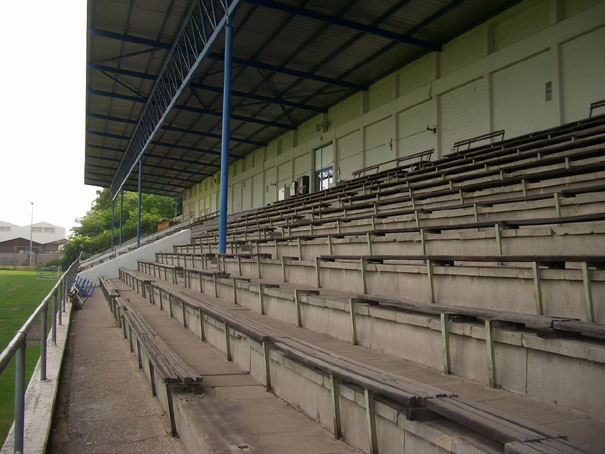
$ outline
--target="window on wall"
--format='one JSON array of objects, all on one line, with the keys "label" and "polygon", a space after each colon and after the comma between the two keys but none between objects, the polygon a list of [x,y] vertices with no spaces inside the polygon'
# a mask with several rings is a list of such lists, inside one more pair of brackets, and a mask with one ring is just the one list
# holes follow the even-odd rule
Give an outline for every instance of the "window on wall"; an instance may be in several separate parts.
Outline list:
[{"label": "window on wall", "polygon": [[332,143],[331,143],[314,150],[315,174],[315,182],[314,186],[316,191],[318,191],[330,188],[333,184],[333,172],[334,154],[333,150],[334,148]]}]

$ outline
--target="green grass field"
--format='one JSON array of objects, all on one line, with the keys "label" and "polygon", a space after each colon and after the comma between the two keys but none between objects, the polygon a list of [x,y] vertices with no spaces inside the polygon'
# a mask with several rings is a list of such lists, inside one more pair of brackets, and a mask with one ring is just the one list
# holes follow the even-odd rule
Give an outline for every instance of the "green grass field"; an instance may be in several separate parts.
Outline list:
[{"label": "green grass field", "polygon": [[[6,347],[13,336],[52,288],[56,281],[36,279],[37,271],[8,271],[0,270],[0,351]],[[12,423],[13,417],[14,360],[0,376],[0,447],[3,442]],[[26,372],[28,381],[37,362],[40,350],[39,346],[40,336],[40,326],[37,322],[28,336],[28,340],[26,352]]]}]

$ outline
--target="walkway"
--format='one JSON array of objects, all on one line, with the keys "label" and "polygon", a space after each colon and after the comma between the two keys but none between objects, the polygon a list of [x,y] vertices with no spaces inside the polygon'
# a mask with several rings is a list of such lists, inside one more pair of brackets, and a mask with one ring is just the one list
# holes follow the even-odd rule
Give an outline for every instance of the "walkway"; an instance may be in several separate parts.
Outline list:
[{"label": "walkway", "polygon": [[79,453],[128,454],[132,453],[161,454],[184,454],[185,450],[180,440],[170,435],[168,419],[159,403],[151,394],[145,377],[138,369],[136,358],[131,353],[112,317],[101,291],[97,289],[93,297],[88,300],[83,310],[74,312],[66,355],[61,376],[52,432],[48,450],[48,454]]}]

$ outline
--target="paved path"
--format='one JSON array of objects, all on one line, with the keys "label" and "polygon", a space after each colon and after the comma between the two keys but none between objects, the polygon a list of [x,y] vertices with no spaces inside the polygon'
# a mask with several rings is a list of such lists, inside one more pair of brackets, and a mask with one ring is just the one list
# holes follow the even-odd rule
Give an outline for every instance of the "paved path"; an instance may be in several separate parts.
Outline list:
[{"label": "paved path", "polygon": [[131,353],[112,317],[101,291],[97,289],[94,296],[88,300],[83,310],[74,312],[55,411],[55,419],[48,450],[48,454],[78,453],[129,454],[133,453],[158,454],[184,454],[185,450],[180,440],[170,435],[168,419],[158,401],[152,396],[145,376],[139,371],[136,359]]}]

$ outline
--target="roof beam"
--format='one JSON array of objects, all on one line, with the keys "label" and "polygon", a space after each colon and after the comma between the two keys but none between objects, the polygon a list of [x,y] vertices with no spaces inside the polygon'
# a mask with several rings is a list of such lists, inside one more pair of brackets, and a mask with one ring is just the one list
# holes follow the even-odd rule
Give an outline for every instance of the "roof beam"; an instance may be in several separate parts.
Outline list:
[{"label": "roof beam", "polygon": [[[163,147],[181,149],[194,152],[219,156],[221,155],[221,152],[213,150],[203,149],[196,147],[170,143],[166,142],[158,141],[152,141],[151,144]],[[86,130],[86,133],[102,137],[111,138],[119,140],[130,140],[130,137],[100,131]],[[231,156],[238,158],[242,158],[244,156],[232,154]]]},{"label": "roof beam", "polygon": [[[174,187],[178,188],[189,189],[190,186],[184,186],[179,184],[171,183],[162,183],[158,182],[156,183],[147,181],[143,181],[143,183],[152,184],[159,184],[161,185]],[[107,177],[112,178],[112,175],[110,174],[101,173],[92,171],[88,171],[87,174],[90,175],[94,175],[100,178],[98,179],[100,180],[104,180],[106,176]]]},{"label": "roof beam", "polygon": [[[104,178],[101,177],[112,177],[108,174],[103,174],[90,171],[86,173],[85,179],[91,180],[95,180],[99,183],[89,183],[91,184],[95,184],[99,186],[108,188],[111,183]],[[167,197],[173,197],[178,196],[183,192],[178,190],[171,190],[167,189],[163,191],[161,190],[155,190],[143,187],[141,192]],[[134,192],[138,192],[138,188],[136,184],[128,182],[126,182],[124,186],[126,191]],[[166,195],[171,194],[173,195]]]},{"label": "roof beam", "polygon": [[335,25],[378,36],[394,41],[402,43],[416,46],[435,51],[441,51],[441,46],[426,41],[414,38],[409,34],[404,35],[361,23],[307,9],[270,0],[245,0],[246,2],[272,9],[278,10],[292,14],[322,21]]},{"label": "roof beam", "polygon": [[242,0],[219,0],[210,0],[211,15],[206,7],[207,2],[192,1],[174,40],[141,114],[118,169],[113,179],[111,187],[112,197],[115,198],[142,156],[181,95],[188,85],[201,62],[205,58],[225,27],[229,18],[233,16]]},{"label": "roof beam", "polygon": [[[162,129],[169,131],[179,132],[194,135],[213,138],[217,139],[221,139],[220,134],[195,130],[164,125]],[[125,118],[91,113],[87,112],[87,117],[103,120],[129,124],[136,124],[138,121]],[[265,145],[264,143],[248,139],[234,137],[230,137],[231,141],[244,143],[261,147]]]},{"label": "roof beam", "polygon": [[98,64],[88,63],[87,65],[87,69],[96,71],[112,73],[141,79],[150,80],[156,80],[157,76],[147,73],[119,68],[112,67]]},{"label": "roof beam", "polygon": [[[180,173],[185,173],[193,175],[211,176],[212,175],[203,172],[197,171],[193,171],[186,169],[174,168],[155,164],[151,164],[147,162],[143,162],[143,167],[147,167]],[[106,157],[108,156],[101,156],[93,155],[87,152],[86,152],[85,156],[88,158],[102,160],[102,161],[118,163],[122,160],[121,159]]]},{"label": "roof beam", "polygon": [[[319,113],[326,113],[328,109],[320,107],[293,102],[277,98],[259,95],[253,93],[249,93],[233,90],[230,92],[234,96],[270,103],[303,110],[307,110]],[[87,68],[91,70],[128,76],[148,80],[155,80],[156,76],[151,74],[96,64],[88,64]],[[189,87],[222,94],[223,88],[216,86],[211,86],[199,83],[190,83]],[[263,146],[264,144],[259,145]]]},{"label": "roof beam", "polygon": [[[145,157],[159,159],[163,159],[175,162],[183,163],[191,165],[195,165],[199,166],[220,168],[220,165],[212,163],[204,162],[197,161],[183,158],[178,158],[166,155],[162,155],[151,153],[146,153]],[[91,144],[86,143],[86,147],[118,153],[123,154],[125,151],[117,148]]]},{"label": "roof beam", "polygon": [[[259,119],[258,118],[242,116],[241,115],[231,114],[231,118],[239,121],[260,124],[266,126],[271,126],[289,130],[294,129],[294,126],[282,123]],[[119,94],[97,90],[87,89],[88,92],[92,94],[101,96],[122,99],[135,102],[144,103],[146,102],[145,98]],[[183,105],[174,105],[173,107],[180,110],[213,116],[222,117],[222,112],[213,110]]]},{"label": "roof beam", "polygon": [[[288,107],[320,113],[325,113],[329,110],[325,108],[309,105],[289,101],[279,98],[271,97],[238,91],[236,90],[232,90],[230,95],[234,96],[268,103],[280,105]],[[191,83],[190,87],[222,94],[223,87],[216,87],[198,83]]]},{"label": "roof beam", "polygon": [[99,36],[120,41],[149,46],[157,48],[171,50],[172,45],[168,43],[164,43],[159,41],[142,38],[130,35],[116,33],[108,31],[92,28],[88,28],[88,35]]},{"label": "roof beam", "polygon": [[[366,86],[350,82],[340,79],[336,79],[307,72],[287,68],[260,62],[253,60],[249,60],[236,57],[232,57],[232,61],[237,64],[266,70],[301,78],[311,80],[342,87],[360,91],[368,90]],[[221,54],[212,52],[207,55],[211,58],[218,60],[223,60],[224,56]]]},{"label": "roof beam", "polygon": [[130,138],[129,136],[125,136],[116,134],[109,133],[101,131],[95,131],[87,129],[85,134],[89,134],[102,137],[128,141]]},{"label": "roof beam", "polygon": [[[209,132],[204,132],[171,126],[167,126],[162,126],[162,129],[169,131],[179,132],[189,134],[195,135],[212,138],[220,140],[222,135],[218,134]],[[248,139],[230,136],[230,141],[244,143],[256,146],[261,147],[265,145],[264,143]]]},{"label": "roof beam", "polygon": [[[183,182],[197,184],[202,180],[194,180],[178,177],[161,175],[151,174],[148,173],[146,176],[149,178],[164,179],[171,180],[169,181],[174,181],[174,180]],[[107,170],[115,171],[116,167],[89,163],[87,163],[86,166],[96,168]],[[185,188],[190,188],[187,186],[179,186]],[[176,186],[178,185],[173,185]]]},{"label": "roof beam", "polygon": [[[230,115],[231,119],[232,119],[244,122],[254,123],[266,126],[270,126],[289,130],[294,129],[294,126],[272,121],[264,120],[252,117],[248,117],[232,114]],[[183,105],[176,105],[174,107],[180,110],[202,114],[219,117],[223,118],[222,117],[222,112],[208,109]]]},{"label": "roof beam", "polygon": [[99,96],[106,97],[121,99],[133,102],[144,103],[146,102],[146,98],[138,96],[125,95],[121,94],[92,89],[93,88],[86,88],[87,93]]}]

